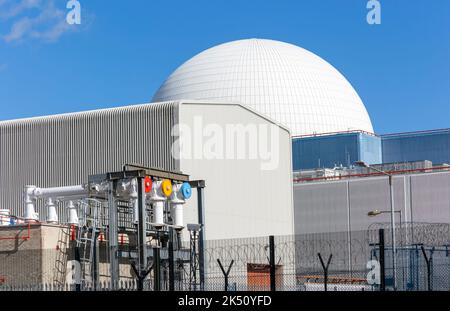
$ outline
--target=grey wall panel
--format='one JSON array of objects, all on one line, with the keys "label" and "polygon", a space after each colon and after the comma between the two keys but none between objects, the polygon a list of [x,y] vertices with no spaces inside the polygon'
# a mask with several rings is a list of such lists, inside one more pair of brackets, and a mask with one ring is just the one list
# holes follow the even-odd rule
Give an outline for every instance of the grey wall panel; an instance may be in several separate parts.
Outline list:
[{"label": "grey wall panel", "polygon": [[435,222],[439,223],[444,222],[450,222],[450,173],[446,172],[446,173],[425,174],[423,175],[411,176],[411,190],[412,196],[411,196],[413,215],[414,221],[427,222]]},{"label": "grey wall panel", "polygon": [[295,228],[296,234],[323,232],[339,232],[348,230],[348,206],[346,190],[346,182],[331,183],[294,184]]},{"label": "grey wall panel", "polygon": [[[388,177],[372,177],[370,178],[360,178],[348,180],[294,184],[294,201],[295,225],[296,233],[313,233],[367,230],[372,223],[390,223],[390,213],[381,214],[375,217],[368,217],[367,213],[374,210],[391,211]],[[437,173],[429,173],[395,176],[393,180],[394,184],[394,209],[401,212],[402,223],[409,222],[450,223],[450,171]],[[350,203],[347,209],[345,197],[348,191],[345,186],[348,182]],[[345,217],[349,217],[350,224],[348,228],[343,227]],[[396,225],[400,226],[400,214],[396,213]]]},{"label": "grey wall panel", "polygon": [[118,170],[126,163],[135,163],[172,170],[179,170],[179,163],[171,155],[171,146],[174,139],[169,133],[178,120],[178,103],[140,105],[95,111],[13,121],[0,122],[0,208],[8,208],[18,216],[22,216],[23,203],[22,199],[23,187],[30,184],[45,187],[60,186],[85,183],[88,175]]}]

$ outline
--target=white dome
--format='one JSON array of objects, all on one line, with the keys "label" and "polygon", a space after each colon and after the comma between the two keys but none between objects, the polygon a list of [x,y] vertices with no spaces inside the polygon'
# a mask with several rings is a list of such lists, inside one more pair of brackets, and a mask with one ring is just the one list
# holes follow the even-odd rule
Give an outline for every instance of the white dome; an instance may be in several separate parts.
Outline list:
[{"label": "white dome", "polygon": [[235,41],[219,45],[204,51],[193,57],[173,72],[156,93],[153,98],[152,102],[187,99],[208,100],[216,102],[239,103],[246,105],[290,128],[292,136],[298,135],[353,130],[373,131],[369,116],[359,96],[347,80],[330,64],[315,54],[297,46],[277,41],[261,39],[249,39]]}]

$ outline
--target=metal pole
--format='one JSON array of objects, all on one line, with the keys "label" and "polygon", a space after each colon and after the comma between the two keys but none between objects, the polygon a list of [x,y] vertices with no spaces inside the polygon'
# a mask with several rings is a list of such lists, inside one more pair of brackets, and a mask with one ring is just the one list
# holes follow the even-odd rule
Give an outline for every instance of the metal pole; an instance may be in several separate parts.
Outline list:
[{"label": "metal pole", "polygon": [[[79,246],[75,244],[75,251],[74,258],[77,264],[79,265],[75,265],[75,291],[81,291],[81,287],[80,280],[82,272],[81,269],[81,263],[80,248]],[[77,271],[77,269],[79,270],[81,271]]]},{"label": "metal pole", "polygon": [[200,290],[204,292],[205,274],[205,235],[205,224],[204,201],[204,192],[205,184],[204,182],[200,182],[197,188],[197,193],[198,215],[198,221],[201,226],[201,229],[199,233],[199,263],[200,285]]},{"label": "metal pole", "polygon": [[118,250],[118,234],[117,213],[117,209],[114,196],[114,182],[111,181],[109,184],[108,201],[109,209],[109,226],[108,230],[109,246],[110,268],[110,274],[111,286],[114,291],[117,286],[119,278],[119,273]]},{"label": "metal pole", "polygon": [[98,281],[98,258],[97,254],[98,240],[98,234],[97,230],[93,230],[92,234],[94,235],[94,242],[93,250],[92,266],[92,278],[94,291],[98,290],[97,289]]},{"label": "metal pole", "polygon": [[138,248],[138,261],[139,259],[137,275],[139,284],[139,290],[143,290],[144,275],[146,274],[147,264],[148,266],[147,259],[146,230],[146,208],[145,189],[144,178],[138,178]]},{"label": "metal pole", "polygon": [[169,257],[169,291],[175,291],[175,285],[174,256],[173,234],[173,230],[171,227],[169,230],[169,243],[168,247]]},{"label": "metal pole", "polygon": [[384,233],[384,229],[379,229],[379,253],[380,273],[380,291],[385,291],[385,248]]},{"label": "metal pole", "polygon": [[396,239],[395,230],[396,232],[395,223],[395,213],[394,198],[393,177],[394,176],[390,175],[389,176],[390,194],[391,216],[391,227],[392,249],[392,254],[393,276],[393,290],[396,291],[397,289],[397,268],[396,249]]},{"label": "metal pole", "polygon": [[272,291],[276,291],[276,274],[275,255],[275,247],[274,236],[269,236],[270,259],[270,290]]},{"label": "metal pole", "polygon": [[[161,289],[161,275],[160,256],[160,245],[159,245],[154,248],[154,291],[160,291]],[[158,237],[158,243],[160,243],[159,232],[157,233]]]}]

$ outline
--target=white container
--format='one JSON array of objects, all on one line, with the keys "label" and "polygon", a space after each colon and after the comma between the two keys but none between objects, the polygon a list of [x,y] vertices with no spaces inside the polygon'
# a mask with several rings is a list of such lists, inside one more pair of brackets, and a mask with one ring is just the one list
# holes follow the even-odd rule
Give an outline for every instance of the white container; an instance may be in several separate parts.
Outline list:
[{"label": "white container", "polygon": [[10,216],[10,210],[8,209],[0,209],[0,226],[9,226],[10,224],[11,217]]}]

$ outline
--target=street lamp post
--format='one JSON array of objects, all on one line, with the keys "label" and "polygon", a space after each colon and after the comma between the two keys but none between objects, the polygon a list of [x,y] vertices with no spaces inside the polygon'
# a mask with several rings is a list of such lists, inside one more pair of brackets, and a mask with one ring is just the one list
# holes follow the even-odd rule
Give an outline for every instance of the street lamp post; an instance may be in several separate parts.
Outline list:
[{"label": "street lamp post", "polygon": [[393,177],[392,175],[388,173],[370,166],[362,161],[358,161],[354,163],[358,166],[369,168],[382,174],[388,176],[389,180],[390,194],[390,202],[391,224],[391,228],[392,250],[392,254],[393,276],[393,286],[394,292],[397,288],[397,284],[396,279],[397,275],[397,271],[396,248],[396,241],[395,230],[396,232],[395,223],[395,215],[394,200]]}]

